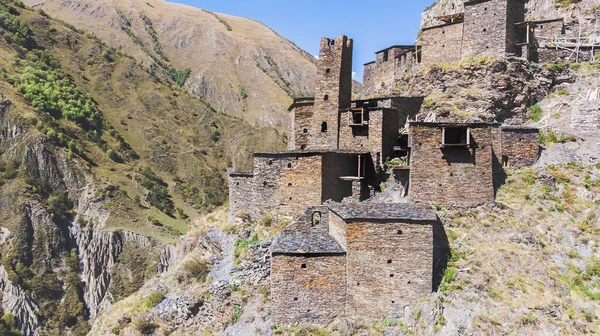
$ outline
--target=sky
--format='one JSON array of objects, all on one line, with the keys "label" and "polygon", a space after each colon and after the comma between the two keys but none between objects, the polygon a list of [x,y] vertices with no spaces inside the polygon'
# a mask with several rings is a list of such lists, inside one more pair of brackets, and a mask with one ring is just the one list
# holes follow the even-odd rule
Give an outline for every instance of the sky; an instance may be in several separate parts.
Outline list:
[{"label": "sky", "polygon": [[320,38],[325,37],[333,38],[343,34],[354,40],[354,49],[353,70],[356,74],[355,79],[362,82],[363,64],[375,60],[375,52],[393,45],[414,44],[420,25],[421,14],[426,7],[432,4],[435,0],[320,0],[289,1],[283,0],[168,0],[170,1],[189,5],[221,13],[249,18],[260,21],[313,55],[318,55]]}]

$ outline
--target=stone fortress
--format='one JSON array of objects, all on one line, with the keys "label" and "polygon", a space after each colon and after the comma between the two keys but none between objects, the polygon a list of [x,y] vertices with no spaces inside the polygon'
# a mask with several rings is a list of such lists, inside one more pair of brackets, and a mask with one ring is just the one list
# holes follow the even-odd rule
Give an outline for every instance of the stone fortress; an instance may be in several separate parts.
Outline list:
[{"label": "stone fortress", "polygon": [[[457,62],[469,57],[482,56],[490,56],[500,58],[507,56],[521,57],[533,62],[562,62],[569,60],[591,61],[595,55],[600,55],[600,41],[583,43],[576,46],[577,52],[573,51],[574,43],[562,43],[566,31],[563,17],[532,21],[525,21],[525,0],[472,0],[464,3],[464,12],[437,17],[435,22],[442,23],[423,28],[415,45],[403,46],[393,46],[377,52],[375,61],[364,65],[363,90],[365,95],[370,96],[378,92],[386,92],[394,85],[395,81],[408,73],[421,67],[448,62]],[[596,21],[600,20],[600,9],[596,9]]]},{"label": "stone fortress", "polygon": [[[277,221],[287,218],[290,222],[271,246],[271,297],[273,322],[277,324],[327,324],[337,317],[366,322],[396,314],[412,302],[436,290],[445,268],[448,244],[444,229],[435,212],[433,204],[473,206],[494,201],[497,188],[504,182],[504,167],[521,167],[534,164],[539,156],[538,129],[517,126],[505,127],[496,123],[445,123],[416,121],[424,98],[406,97],[385,97],[351,101],[353,41],[344,35],[334,39],[322,38],[320,46],[315,98],[296,98],[290,108],[289,149],[284,152],[255,153],[253,172],[230,173],[230,218],[240,217],[259,222],[267,216]],[[378,54],[378,60],[393,57],[403,66],[413,66],[416,50],[400,45]],[[487,3],[488,9],[492,11],[520,4],[518,0],[470,1],[471,7]],[[509,52],[516,49],[507,42],[501,47],[494,44],[493,53]],[[512,25],[503,33],[498,33],[499,40],[517,32],[521,25]],[[490,49],[472,48],[472,54]],[[489,29],[501,29],[492,24]]]}]

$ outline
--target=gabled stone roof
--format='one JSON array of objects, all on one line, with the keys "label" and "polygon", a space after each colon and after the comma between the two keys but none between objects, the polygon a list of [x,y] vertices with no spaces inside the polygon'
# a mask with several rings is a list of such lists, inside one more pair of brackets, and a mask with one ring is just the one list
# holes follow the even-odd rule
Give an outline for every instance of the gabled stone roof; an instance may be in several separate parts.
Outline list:
[{"label": "gabled stone roof", "polygon": [[430,207],[416,205],[391,203],[368,203],[346,204],[331,203],[327,205],[329,209],[345,220],[398,220],[421,221],[436,221],[437,217],[436,212]]},{"label": "gabled stone roof", "polygon": [[339,244],[339,243],[324,230],[312,230],[309,228],[303,228],[304,223],[297,223],[285,229],[271,246],[271,250],[274,255],[281,254],[337,254],[346,252]]}]

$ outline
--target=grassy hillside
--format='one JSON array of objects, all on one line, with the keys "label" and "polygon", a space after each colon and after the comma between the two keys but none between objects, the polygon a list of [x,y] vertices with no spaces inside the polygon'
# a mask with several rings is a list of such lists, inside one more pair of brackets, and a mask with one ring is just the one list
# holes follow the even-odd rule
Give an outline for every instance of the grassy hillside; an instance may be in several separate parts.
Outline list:
[{"label": "grassy hillside", "polygon": [[241,117],[252,124],[276,126],[283,131],[288,123],[286,109],[294,96],[311,95],[316,74],[316,59],[261,23],[247,18],[241,18],[159,0],[108,0],[99,2],[88,0],[74,2],[54,0],[40,2],[26,0],[26,4],[38,8],[77,27],[90,32],[112,46],[131,55],[161,79],[182,87],[209,103],[217,110]]},{"label": "grassy hillside", "polygon": [[[55,144],[68,150],[69,156],[83,159],[98,181],[106,184],[106,188],[123,190],[131,201],[139,200],[140,206],[126,209],[137,213],[141,222],[150,216],[156,218],[167,229],[155,231],[155,226],[130,226],[130,220],[113,220],[114,228],[130,229],[138,233],[170,237],[179,232],[185,232],[185,218],[224,203],[226,199],[225,171],[227,167],[248,165],[248,156],[239,157],[239,148],[246,148],[250,151],[267,144],[264,149],[275,149],[283,146],[283,139],[275,130],[264,128],[254,129],[242,121],[215,111],[201,101],[176,87],[165,85],[130,57],[108,47],[87,33],[82,34],[59,22],[29,10],[3,6],[7,21],[14,20],[14,25],[3,23],[4,39],[0,41],[0,64],[3,74],[2,93],[15,104],[10,116],[36,128],[30,128],[31,136],[50,138]],[[173,202],[160,205],[160,197],[154,201],[152,195],[162,193]],[[27,31],[24,38],[18,30]]]}]

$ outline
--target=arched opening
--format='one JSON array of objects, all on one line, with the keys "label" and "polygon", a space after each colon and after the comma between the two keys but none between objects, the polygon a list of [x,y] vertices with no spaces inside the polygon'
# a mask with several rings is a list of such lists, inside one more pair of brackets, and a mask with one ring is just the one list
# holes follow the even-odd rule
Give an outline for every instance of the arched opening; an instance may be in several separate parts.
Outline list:
[{"label": "arched opening", "polygon": [[323,99],[324,101],[328,101],[329,97],[328,95],[324,95]]},{"label": "arched opening", "polygon": [[321,125],[321,132],[326,132],[328,131],[328,127],[327,122],[323,122]]},{"label": "arched opening", "polygon": [[318,225],[321,221],[321,212],[317,211],[314,211],[312,215],[312,225],[314,226]]}]

